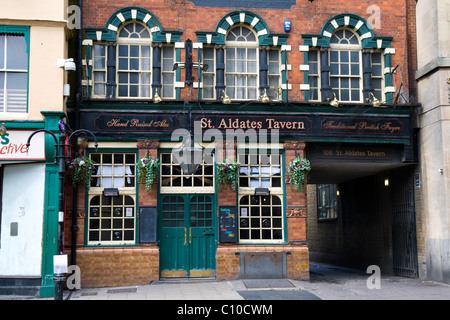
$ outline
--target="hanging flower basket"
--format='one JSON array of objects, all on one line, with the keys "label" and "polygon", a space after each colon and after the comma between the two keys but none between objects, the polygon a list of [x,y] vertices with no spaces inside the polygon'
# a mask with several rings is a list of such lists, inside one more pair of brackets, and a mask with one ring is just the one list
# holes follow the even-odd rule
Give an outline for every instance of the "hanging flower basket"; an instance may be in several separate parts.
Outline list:
[{"label": "hanging flower basket", "polygon": [[226,161],[217,164],[217,183],[220,192],[223,184],[227,189],[229,185],[232,190],[236,190],[238,183],[239,175],[239,171],[240,165],[237,161],[229,160],[224,160]]},{"label": "hanging flower basket", "polygon": [[89,157],[81,156],[73,159],[68,166],[72,169],[72,184],[74,187],[79,186],[84,184],[88,190],[92,180],[92,175],[95,172],[96,168],[93,161]]},{"label": "hanging flower basket", "polygon": [[146,192],[150,191],[153,184],[157,179],[157,175],[159,168],[159,163],[160,165],[159,159],[153,157],[145,156],[138,161],[136,165],[137,167],[137,173],[138,183],[145,185]]},{"label": "hanging flower basket", "polygon": [[296,191],[301,192],[303,191],[303,186],[307,184],[308,180],[308,171],[311,170],[311,165],[309,160],[305,158],[297,157],[290,163],[288,169],[289,177],[289,181],[291,185]]}]

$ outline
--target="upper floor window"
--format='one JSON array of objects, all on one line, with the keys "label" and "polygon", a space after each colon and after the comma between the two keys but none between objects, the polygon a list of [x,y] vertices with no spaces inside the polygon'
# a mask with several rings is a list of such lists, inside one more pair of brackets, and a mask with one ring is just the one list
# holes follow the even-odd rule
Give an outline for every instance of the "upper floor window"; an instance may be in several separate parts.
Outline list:
[{"label": "upper floor window", "polygon": [[0,33],[0,113],[27,113],[28,71],[28,60],[29,60],[25,35],[20,33],[4,33]]},{"label": "upper floor window", "polygon": [[348,29],[340,29],[333,34],[330,41],[330,45],[331,49],[329,53],[330,77],[330,84],[332,91],[336,94],[337,100],[345,102],[357,102],[361,101],[362,78],[361,51],[361,47],[357,35]]},{"label": "upper floor window", "polygon": [[[327,96],[323,94],[324,85],[335,94],[337,99],[342,102],[365,102],[368,97],[368,92],[372,92],[378,100],[383,101],[384,81],[384,64],[382,51],[376,49],[366,50],[363,51],[361,41],[357,33],[347,28],[340,28],[335,30],[330,39],[330,48],[325,53],[317,48],[311,48],[308,53],[308,61],[309,69],[308,73],[309,93],[309,100],[314,101],[323,101]],[[362,75],[366,73],[370,73],[369,79]],[[323,71],[330,71],[325,73],[327,76],[323,79],[324,74]]]},{"label": "upper floor window", "polygon": [[[117,44],[111,44],[104,42],[98,42],[94,43],[92,52],[93,60],[93,98],[144,99],[152,99],[152,89],[154,77],[153,70],[154,59],[159,60],[157,72],[158,74],[158,94],[164,98],[175,98],[175,73],[173,70],[173,66],[175,58],[175,50],[173,46],[169,45],[162,46],[161,50],[154,56],[152,45],[152,36],[150,30],[142,24],[137,22],[131,22],[120,27],[117,32]],[[115,89],[108,89],[108,86]]]},{"label": "upper floor window", "polygon": [[150,98],[151,94],[150,86],[151,84],[151,38],[150,33],[145,27],[138,23],[131,23],[124,26],[119,30],[117,43],[118,41],[117,55],[118,59],[117,78],[117,97],[122,98]]},{"label": "upper floor window", "polygon": [[233,100],[255,100],[258,96],[258,45],[257,38],[251,29],[244,26],[239,26],[230,30],[226,37],[225,62],[225,82],[227,95]]}]

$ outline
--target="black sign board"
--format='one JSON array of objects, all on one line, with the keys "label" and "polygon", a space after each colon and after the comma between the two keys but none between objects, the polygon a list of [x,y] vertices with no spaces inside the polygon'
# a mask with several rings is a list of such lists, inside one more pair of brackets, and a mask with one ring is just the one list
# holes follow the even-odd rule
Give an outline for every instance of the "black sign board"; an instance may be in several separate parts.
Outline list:
[{"label": "black sign board", "polygon": [[237,227],[236,223],[237,219],[237,211],[235,206],[219,206],[219,242],[237,242]]},{"label": "black sign board", "polygon": [[140,207],[139,214],[139,237],[140,243],[155,243],[157,240],[157,207]]}]

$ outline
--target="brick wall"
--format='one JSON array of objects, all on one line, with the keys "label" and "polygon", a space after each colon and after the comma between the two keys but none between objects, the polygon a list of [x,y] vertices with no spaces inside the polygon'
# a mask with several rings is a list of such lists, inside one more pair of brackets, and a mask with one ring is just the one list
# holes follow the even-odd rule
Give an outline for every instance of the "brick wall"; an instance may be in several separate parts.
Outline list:
[{"label": "brick wall", "polygon": [[[267,24],[271,33],[284,33],[284,19],[290,19],[292,28],[287,43],[292,47],[292,51],[288,53],[288,63],[292,65],[289,78],[289,82],[293,88],[289,93],[289,101],[304,101],[304,92],[300,91],[299,85],[304,83],[304,72],[299,70],[299,66],[304,63],[304,53],[299,51],[298,46],[303,44],[302,34],[318,34],[326,22],[333,16],[343,13],[350,13],[358,15],[370,23],[374,21],[374,32],[376,36],[394,37],[391,46],[396,49],[396,53],[392,56],[392,66],[399,65],[404,82],[404,88],[414,87],[414,67],[409,67],[416,63],[415,21],[414,16],[415,0],[384,1],[380,0],[344,1],[326,0],[317,0],[312,2],[305,0],[297,0],[295,4],[286,9],[276,9],[267,5],[268,1],[257,1],[254,8],[244,7],[218,7],[223,1],[215,1],[211,3],[211,7],[205,7],[206,3],[203,0],[202,6],[195,6],[193,1],[181,0],[177,1],[167,0],[136,0],[132,1],[122,0],[113,1],[105,0],[92,0],[84,3],[83,8],[83,23],[85,28],[104,28],[108,20],[114,12],[128,6],[135,6],[147,9],[160,21],[164,30],[182,30],[181,41],[189,39],[196,43],[197,38],[195,31],[214,31],[219,21],[229,12],[241,9],[250,11],[260,16]],[[187,87],[181,90],[181,99],[196,99],[197,90],[190,91]],[[272,1],[278,8],[289,7],[286,1],[279,4]],[[193,50],[193,61],[197,61],[197,50]],[[180,59],[184,60],[184,50],[182,50]],[[181,76],[183,82],[184,71]],[[404,92],[407,97],[409,92]]]}]

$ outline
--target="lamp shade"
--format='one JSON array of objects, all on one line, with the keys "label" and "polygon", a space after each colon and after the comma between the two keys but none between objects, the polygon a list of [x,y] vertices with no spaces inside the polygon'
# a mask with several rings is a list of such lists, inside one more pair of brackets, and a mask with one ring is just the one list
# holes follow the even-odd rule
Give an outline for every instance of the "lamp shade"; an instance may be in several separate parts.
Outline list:
[{"label": "lamp shade", "polygon": [[199,148],[195,147],[194,143],[189,135],[186,140],[180,148],[173,149],[172,152],[174,163],[180,165],[182,170],[185,175],[191,175],[195,173],[203,161],[203,148]]}]

